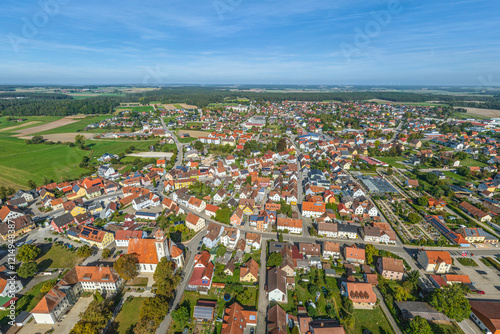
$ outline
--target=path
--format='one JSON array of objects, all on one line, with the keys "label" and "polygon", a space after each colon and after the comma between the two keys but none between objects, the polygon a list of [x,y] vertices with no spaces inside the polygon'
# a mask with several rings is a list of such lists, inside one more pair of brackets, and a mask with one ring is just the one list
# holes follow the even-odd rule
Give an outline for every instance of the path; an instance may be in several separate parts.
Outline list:
[{"label": "path", "polygon": [[383,298],[381,294],[378,289],[379,288],[374,287],[374,290],[380,302],[379,304],[391,326],[396,334],[403,334],[402,332],[399,328],[397,324],[392,315],[387,307]]}]

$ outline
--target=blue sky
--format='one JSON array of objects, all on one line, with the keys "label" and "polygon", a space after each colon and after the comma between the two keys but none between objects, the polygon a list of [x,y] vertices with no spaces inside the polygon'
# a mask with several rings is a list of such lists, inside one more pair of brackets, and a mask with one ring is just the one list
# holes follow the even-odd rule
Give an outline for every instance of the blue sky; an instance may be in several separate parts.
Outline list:
[{"label": "blue sky", "polygon": [[0,83],[109,84],[129,83],[162,84],[180,83],[199,84],[228,84],[232,83],[275,84],[475,85],[500,85],[500,1],[444,0],[440,1],[414,0],[325,1],[265,0],[164,0],[160,1],[108,0],[42,0],[38,1],[2,0],[0,8]]}]

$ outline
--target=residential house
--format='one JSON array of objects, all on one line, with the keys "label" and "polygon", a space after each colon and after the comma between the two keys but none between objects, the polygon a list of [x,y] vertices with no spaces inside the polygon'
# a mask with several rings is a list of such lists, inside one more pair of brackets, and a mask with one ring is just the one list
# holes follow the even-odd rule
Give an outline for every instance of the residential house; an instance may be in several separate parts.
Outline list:
[{"label": "residential house", "polygon": [[340,258],[340,244],[335,242],[327,241],[326,240],[323,244],[323,252],[322,254],[323,258],[331,258],[336,259]]},{"label": "residential house", "polygon": [[194,262],[194,268],[190,278],[186,289],[192,291],[196,291],[202,294],[207,294],[211,287],[214,271],[214,264],[210,260],[210,254],[206,250],[200,253],[195,255]]},{"label": "residential house", "polygon": [[258,282],[258,274],[259,266],[257,262],[252,258],[251,258],[241,267],[240,268],[240,282],[249,282],[251,283]]},{"label": "residential house", "polygon": [[197,232],[204,228],[205,226],[205,219],[201,218],[190,212],[189,212],[187,216],[186,217],[186,227]]},{"label": "residential house", "polygon": [[403,260],[384,257],[379,257],[376,266],[377,270],[384,278],[392,280],[402,280],[405,270]]},{"label": "residential house", "polygon": [[239,304],[235,302],[225,309],[222,326],[220,334],[243,334],[248,326],[257,326],[257,311],[246,310]]},{"label": "residential house", "polygon": [[373,288],[372,284],[368,283],[356,283],[343,281],[341,285],[341,294],[344,296],[349,298],[353,303],[354,308],[367,308],[372,307],[377,303],[377,298]]},{"label": "residential house", "polygon": [[269,302],[287,303],[288,299],[287,300],[287,296],[286,279],[287,275],[285,271],[279,268],[276,267],[268,269],[267,274],[267,279],[268,285],[267,283],[268,298]]},{"label": "residential house", "polygon": [[365,264],[365,250],[357,247],[358,246],[354,245],[352,246],[346,246],[344,250],[345,254],[345,257],[346,261],[355,264]]},{"label": "residential house", "polygon": [[447,273],[450,269],[452,264],[452,260],[449,251],[426,251],[422,249],[417,253],[417,260],[424,269],[424,270],[429,272],[433,272],[437,274],[443,274]]}]

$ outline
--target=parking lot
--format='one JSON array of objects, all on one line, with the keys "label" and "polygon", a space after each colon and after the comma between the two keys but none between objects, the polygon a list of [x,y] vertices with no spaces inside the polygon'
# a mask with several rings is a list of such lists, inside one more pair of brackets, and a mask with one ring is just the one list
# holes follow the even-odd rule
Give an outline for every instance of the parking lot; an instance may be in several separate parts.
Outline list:
[{"label": "parking lot", "polygon": [[[456,271],[452,269],[454,271],[458,274],[468,275],[471,281],[475,283],[476,288],[485,292],[484,295],[477,294],[473,294],[470,296],[474,298],[495,299],[500,299],[500,290],[497,290],[496,287],[500,287],[500,272],[492,267],[488,267],[480,261],[478,257],[472,257],[478,265],[477,267],[467,266],[462,265],[455,259],[453,267],[461,269]],[[478,271],[484,273],[482,274],[478,273]]]}]

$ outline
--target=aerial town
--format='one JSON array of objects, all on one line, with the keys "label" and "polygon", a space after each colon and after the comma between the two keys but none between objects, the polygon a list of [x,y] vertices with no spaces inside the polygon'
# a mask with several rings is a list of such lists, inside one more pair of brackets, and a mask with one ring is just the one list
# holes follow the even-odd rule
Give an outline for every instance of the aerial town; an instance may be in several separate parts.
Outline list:
[{"label": "aerial town", "polygon": [[[123,104],[112,113],[71,123],[70,139],[53,139],[63,133],[31,135],[24,146],[60,145],[66,149],[76,145],[80,167],[88,174],[59,180],[46,177],[43,183],[30,181],[28,186],[4,188],[0,205],[0,313],[2,333],[121,333],[314,334],[333,333],[456,334],[500,333],[500,120],[450,110],[444,105],[367,102],[247,101],[208,108],[152,103],[141,107]],[[31,118],[19,116],[0,127],[26,124]],[[108,143],[123,143],[127,149],[121,152]]]}]

